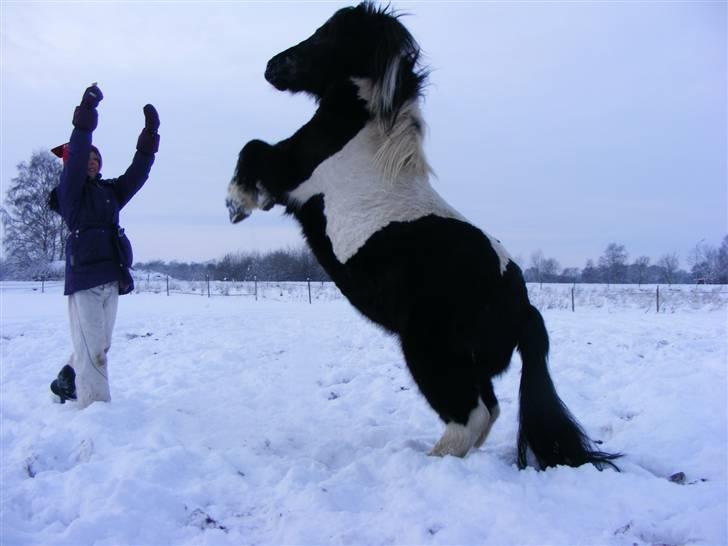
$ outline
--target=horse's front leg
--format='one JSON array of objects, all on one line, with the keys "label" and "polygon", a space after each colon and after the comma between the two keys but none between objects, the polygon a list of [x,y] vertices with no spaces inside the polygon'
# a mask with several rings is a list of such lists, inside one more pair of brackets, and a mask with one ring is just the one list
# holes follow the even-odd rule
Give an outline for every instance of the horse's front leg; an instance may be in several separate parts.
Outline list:
[{"label": "horse's front leg", "polygon": [[270,179],[274,172],[270,167],[274,152],[274,147],[259,140],[252,140],[246,144],[240,152],[234,174],[228,186],[226,203],[232,223],[240,222],[252,214],[255,209],[269,210],[276,204],[273,188],[279,186],[279,181]]}]

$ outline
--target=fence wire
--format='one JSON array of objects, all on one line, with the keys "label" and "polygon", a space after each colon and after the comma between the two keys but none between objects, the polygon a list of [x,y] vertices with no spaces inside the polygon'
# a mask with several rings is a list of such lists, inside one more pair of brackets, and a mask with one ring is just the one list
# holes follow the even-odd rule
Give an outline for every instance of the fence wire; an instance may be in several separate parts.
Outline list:
[{"label": "fence wire", "polygon": [[[648,312],[667,313],[690,310],[722,310],[728,308],[728,285],[641,285],[567,284],[527,283],[530,301],[539,309],[559,309],[577,312],[581,309],[639,309]],[[183,296],[203,298],[236,297],[262,301],[301,302],[316,303],[343,300],[344,296],[332,282],[309,281],[295,282],[282,282],[247,280],[200,280],[186,281],[152,274],[135,277],[135,294],[155,294],[167,296]],[[24,290],[53,294],[63,293],[63,281],[0,282],[1,291]],[[440,285],[444,291],[452,290],[452,297],[461,297],[462,292],[455,289],[456,283],[444,282]]]}]

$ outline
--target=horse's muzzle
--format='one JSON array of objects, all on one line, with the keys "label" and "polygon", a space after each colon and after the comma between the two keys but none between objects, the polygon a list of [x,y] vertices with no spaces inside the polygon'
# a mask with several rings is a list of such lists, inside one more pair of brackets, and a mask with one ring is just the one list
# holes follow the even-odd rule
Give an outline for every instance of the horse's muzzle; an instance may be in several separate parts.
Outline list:
[{"label": "horse's muzzle", "polygon": [[298,72],[298,64],[296,56],[287,50],[270,59],[266,67],[264,78],[277,89],[283,91],[295,86],[296,75]]},{"label": "horse's muzzle", "polygon": [[285,73],[279,63],[275,62],[274,63],[275,59],[272,59],[268,64],[264,75],[266,80],[267,81],[279,90],[285,90],[286,87],[285,82]]}]

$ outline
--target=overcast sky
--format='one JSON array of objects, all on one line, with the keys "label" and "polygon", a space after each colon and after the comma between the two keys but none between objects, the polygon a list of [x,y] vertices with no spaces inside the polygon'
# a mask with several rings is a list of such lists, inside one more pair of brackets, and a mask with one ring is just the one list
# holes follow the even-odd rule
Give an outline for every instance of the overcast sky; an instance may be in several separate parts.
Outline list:
[{"label": "overcast sky", "polygon": [[[682,2],[393,2],[394,7],[410,14],[402,19],[421,45],[432,74],[422,109],[429,127],[425,148],[437,176],[433,186],[472,222],[500,239],[526,266],[532,251],[539,249],[565,266],[583,267],[588,258],[597,258],[611,241],[625,245],[632,259],[644,254],[654,258],[677,251],[685,268],[688,252],[701,238],[716,246],[728,231],[726,111],[726,2]],[[274,142],[289,136],[313,114],[315,105],[309,98],[277,92],[262,78],[266,63],[272,55],[306,38],[345,2],[15,2],[1,1],[1,177],[3,197],[20,161],[27,161],[33,153],[68,141],[73,110],[87,85],[97,81],[104,94],[94,139],[103,156],[103,176],[119,176],[130,163],[143,122],[142,105],[151,101],[161,114],[161,147],[147,185],[123,211],[121,220],[135,247],[135,260],[204,260],[220,258],[227,252],[270,249],[303,244],[296,224],[277,207],[234,226],[229,223],[223,198],[240,148],[252,137]]]}]

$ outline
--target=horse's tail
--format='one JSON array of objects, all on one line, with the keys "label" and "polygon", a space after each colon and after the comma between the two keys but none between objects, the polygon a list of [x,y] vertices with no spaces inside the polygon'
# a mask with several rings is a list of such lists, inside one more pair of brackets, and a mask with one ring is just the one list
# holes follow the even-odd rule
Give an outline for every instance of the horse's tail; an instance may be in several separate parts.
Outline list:
[{"label": "horse's tail", "polygon": [[587,436],[558,396],[547,368],[547,358],[549,347],[548,335],[541,315],[535,307],[530,306],[521,330],[518,347],[523,362],[520,386],[520,405],[518,447],[518,464],[520,469],[526,467],[526,448],[530,447],[536,457],[541,468],[564,464],[577,467],[585,463],[591,463],[600,469],[608,465],[619,470],[612,460],[618,458],[621,454],[611,454],[596,450]]}]

